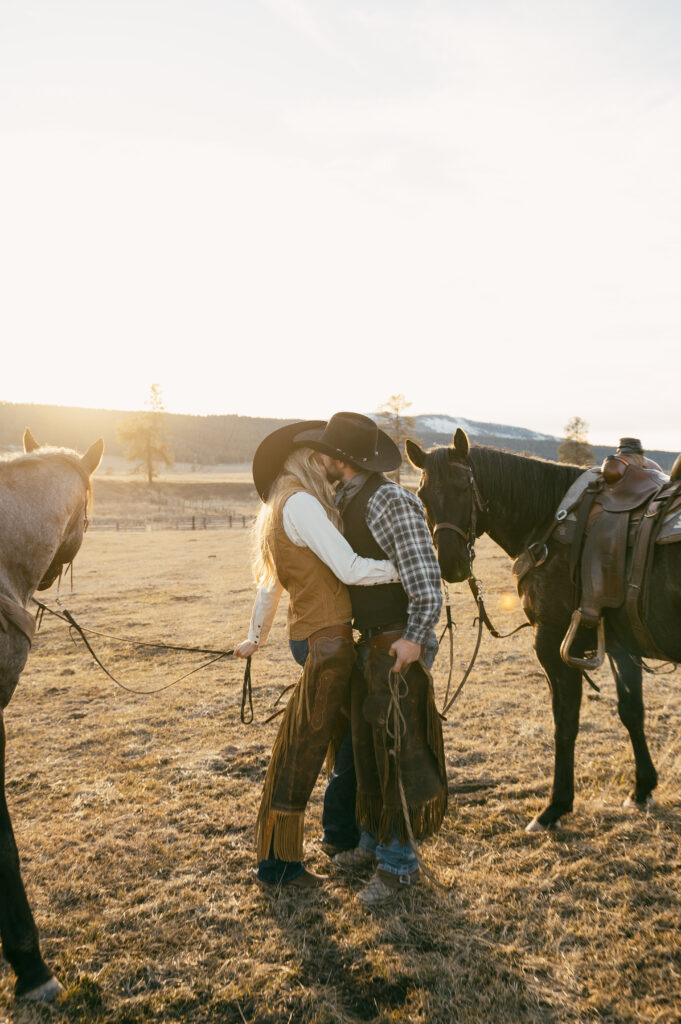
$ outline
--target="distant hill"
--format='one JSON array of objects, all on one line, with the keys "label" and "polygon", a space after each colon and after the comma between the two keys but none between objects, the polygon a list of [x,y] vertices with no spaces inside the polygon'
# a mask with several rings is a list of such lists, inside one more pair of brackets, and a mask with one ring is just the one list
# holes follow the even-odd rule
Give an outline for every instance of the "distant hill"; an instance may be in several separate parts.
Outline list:
[{"label": "distant hill", "polygon": [[[116,436],[116,424],[134,414],[129,412],[0,402],[0,450],[20,450],[24,427],[29,426],[39,441],[82,451],[98,437],[103,436],[107,455],[123,455],[123,448]],[[257,446],[269,432],[293,420],[225,415],[199,416],[166,414],[166,422],[176,461],[209,465],[250,461]],[[449,444],[457,427],[464,429],[473,442],[535,454],[548,459],[556,459],[561,438],[520,427],[474,421],[448,415],[428,415],[415,417],[414,437],[426,446]],[[648,455],[670,470],[677,452],[648,451]],[[596,463],[612,450],[617,441],[614,437],[612,446],[593,446]]]},{"label": "distant hill", "polygon": [[[473,442],[514,451],[530,453],[551,460],[556,460],[558,447],[563,438],[536,432],[525,428],[499,424],[474,421],[445,415],[426,415],[414,417],[416,426],[415,435],[421,438],[427,446],[450,444],[454,433],[458,427],[463,428]],[[647,450],[647,454],[661,465],[663,469],[670,470],[678,453],[655,450]],[[592,445],[596,465],[600,463],[606,455],[614,451],[618,440],[614,437],[612,446]],[[641,439],[645,445],[645,437]]]},{"label": "distant hill", "polygon": [[[97,437],[104,437],[106,455],[124,455],[124,449],[116,435],[116,424],[136,414],[128,411],[102,410],[43,405],[0,403],[0,450],[20,448],[24,429],[29,426],[37,440],[42,443],[73,448],[83,452]],[[266,435],[279,426],[292,421],[231,415],[201,416],[165,414],[166,424],[176,461],[206,465],[250,461],[257,446]]]}]

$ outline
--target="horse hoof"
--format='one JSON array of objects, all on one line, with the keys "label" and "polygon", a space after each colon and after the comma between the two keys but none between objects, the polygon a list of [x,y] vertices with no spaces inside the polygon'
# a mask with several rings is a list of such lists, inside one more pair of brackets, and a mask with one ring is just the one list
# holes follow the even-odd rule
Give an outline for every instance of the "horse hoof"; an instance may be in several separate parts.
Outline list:
[{"label": "horse hoof", "polygon": [[550,825],[544,825],[540,822],[538,817],[535,817],[525,828],[525,832],[530,834],[532,833],[545,832],[560,827],[560,818]]},{"label": "horse hoof", "polygon": [[632,797],[627,797],[623,803],[623,809],[630,810],[635,810],[642,811],[655,805],[655,800],[653,795],[651,792],[644,801],[640,802],[635,801]]},{"label": "horse hoof", "polygon": [[22,998],[34,1002],[49,1002],[54,1000],[64,991],[63,987],[55,977],[53,977],[38,987],[23,994]]}]

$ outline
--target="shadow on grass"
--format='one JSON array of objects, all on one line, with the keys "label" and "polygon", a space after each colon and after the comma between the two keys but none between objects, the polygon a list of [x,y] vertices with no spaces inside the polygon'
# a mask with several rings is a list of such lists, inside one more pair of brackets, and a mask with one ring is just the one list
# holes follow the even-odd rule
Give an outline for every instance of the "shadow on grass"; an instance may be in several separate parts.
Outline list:
[{"label": "shadow on grass", "polygon": [[541,980],[534,975],[532,988],[518,964],[472,925],[456,901],[427,884],[398,896],[394,903],[367,913],[356,900],[357,879],[347,886],[330,886],[323,894],[295,895],[283,891],[266,904],[272,924],[279,930],[289,965],[294,964],[297,994],[283,1001],[269,1017],[245,1015],[248,1022],[325,1022],[335,1020],[369,1024],[403,1021],[437,1024],[471,1024],[489,1020],[504,1024],[564,1022],[564,1008],[554,1008],[541,996]]}]

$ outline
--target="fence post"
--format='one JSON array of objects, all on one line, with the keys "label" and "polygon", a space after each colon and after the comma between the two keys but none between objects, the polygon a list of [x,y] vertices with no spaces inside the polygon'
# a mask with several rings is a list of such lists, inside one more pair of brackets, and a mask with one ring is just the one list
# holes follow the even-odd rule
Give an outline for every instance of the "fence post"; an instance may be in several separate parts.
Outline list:
[{"label": "fence post", "polygon": [[191,529],[194,530],[196,529],[195,522],[195,517],[196,516],[192,515],[192,524]]}]

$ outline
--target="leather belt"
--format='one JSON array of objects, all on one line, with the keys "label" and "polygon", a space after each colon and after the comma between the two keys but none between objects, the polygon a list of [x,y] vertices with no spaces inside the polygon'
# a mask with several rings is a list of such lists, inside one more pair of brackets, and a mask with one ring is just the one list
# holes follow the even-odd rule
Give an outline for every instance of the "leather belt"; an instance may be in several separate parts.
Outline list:
[{"label": "leather belt", "polygon": [[403,629],[380,633],[369,638],[363,641],[360,637],[360,642],[368,643],[369,647],[373,650],[389,650],[393,643],[403,635]]},{"label": "leather belt", "polygon": [[308,643],[312,644],[320,640],[327,639],[333,639],[342,638],[352,640],[353,636],[352,627],[347,624],[340,624],[338,625],[333,625],[321,628],[313,633],[308,637]]},{"label": "leather belt", "polygon": [[382,625],[362,631],[359,640],[359,644],[368,644],[373,650],[387,650],[392,646],[393,642],[403,634],[408,623],[405,622]]},{"label": "leather belt", "polygon": [[407,621],[402,621],[368,628],[360,631],[360,642],[366,642],[373,637],[390,633],[403,633],[407,626]]}]

